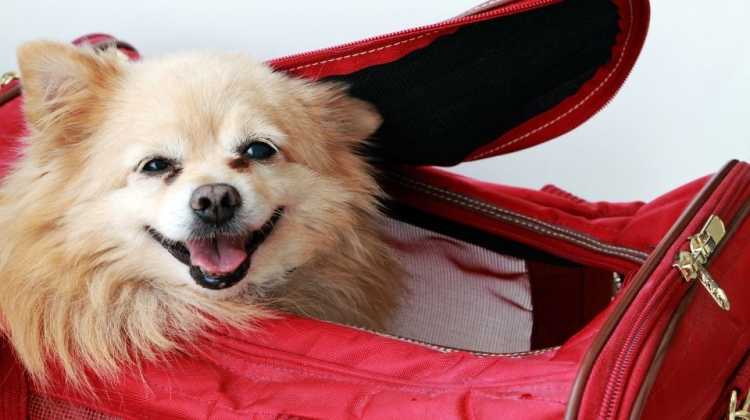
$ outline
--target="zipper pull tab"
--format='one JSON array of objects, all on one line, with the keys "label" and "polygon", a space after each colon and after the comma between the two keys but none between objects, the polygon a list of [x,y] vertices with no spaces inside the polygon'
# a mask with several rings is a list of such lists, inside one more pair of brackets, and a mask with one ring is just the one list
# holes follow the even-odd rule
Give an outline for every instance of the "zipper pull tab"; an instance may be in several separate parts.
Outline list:
[{"label": "zipper pull tab", "polygon": [[726,231],[723,221],[717,215],[712,215],[705,224],[698,234],[689,237],[690,251],[681,251],[678,255],[674,266],[679,270],[683,277],[687,282],[697,279],[709,293],[718,306],[724,310],[730,310],[730,303],[727,295],[711,275],[705,266],[713,253],[725,235]]},{"label": "zipper pull tab", "polygon": [[730,306],[729,299],[724,291],[705,268],[701,267],[698,279],[714,300],[723,310],[730,311]]}]

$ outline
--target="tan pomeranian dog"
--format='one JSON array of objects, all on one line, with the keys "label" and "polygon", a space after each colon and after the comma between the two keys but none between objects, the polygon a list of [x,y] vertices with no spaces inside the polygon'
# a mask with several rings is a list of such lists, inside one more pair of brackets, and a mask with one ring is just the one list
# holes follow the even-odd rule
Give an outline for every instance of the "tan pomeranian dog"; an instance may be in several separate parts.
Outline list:
[{"label": "tan pomeranian dog", "polygon": [[121,367],[177,350],[217,323],[239,326],[272,315],[275,308],[328,320],[374,328],[382,327],[398,298],[401,271],[377,232],[378,198],[382,194],[358,148],[380,125],[380,117],[371,105],[348,96],[341,86],[293,79],[240,55],[195,53],[129,63],[112,50],[102,52],[50,42],[31,42],[20,47],[18,54],[28,131],[24,153],[0,188],[0,324],[32,378],[43,385],[49,368],[60,367],[72,384],[86,388],[86,370],[106,379],[115,376]]}]

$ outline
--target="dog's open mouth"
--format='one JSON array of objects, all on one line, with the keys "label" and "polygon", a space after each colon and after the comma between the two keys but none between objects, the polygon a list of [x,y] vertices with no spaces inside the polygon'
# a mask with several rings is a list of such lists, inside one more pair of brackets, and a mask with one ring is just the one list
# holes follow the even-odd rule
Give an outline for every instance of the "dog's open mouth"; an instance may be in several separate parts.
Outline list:
[{"label": "dog's open mouth", "polygon": [[214,236],[181,242],[170,240],[150,226],[145,226],[148,233],[178,260],[189,267],[190,274],[197,283],[204,288],[216,290],[228,288],[234,285],[244,278],[250,268],[252,255],[271,233],[284,212],[282,208],[277,208],[269,220],[259,229],[243,236],[233,236],[220,233]]}]

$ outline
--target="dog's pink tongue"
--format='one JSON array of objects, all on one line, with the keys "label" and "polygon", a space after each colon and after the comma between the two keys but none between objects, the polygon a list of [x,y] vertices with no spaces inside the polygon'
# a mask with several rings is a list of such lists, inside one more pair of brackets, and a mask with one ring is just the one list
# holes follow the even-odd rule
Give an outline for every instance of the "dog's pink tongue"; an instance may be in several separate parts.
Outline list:
[{"label": "dog's pink tongue", "polygon": [[220,274],[231,273],[237,269],[247,257],[247,253],[244,247],[244,241],[240,238],[224,238],[221,237],[214,239],[186,241],[186,246],[190,252],[191,264],[200,267],[205,273]]}]

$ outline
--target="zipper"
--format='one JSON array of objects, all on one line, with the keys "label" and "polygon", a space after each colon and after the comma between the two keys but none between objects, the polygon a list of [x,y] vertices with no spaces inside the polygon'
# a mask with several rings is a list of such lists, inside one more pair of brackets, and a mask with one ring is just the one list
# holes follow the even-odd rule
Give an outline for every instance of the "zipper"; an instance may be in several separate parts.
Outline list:
[{"label": "zipper", "polygon": [[363,327],[327,321],[324,321],[340,326],[346,327],[402,342],[403,342],[437,351],[443,353],[454,353],[458,352],[471,354],[475,356],[484,357],[519,358],[530,356],[538,355],[557,350],[560,346],[547,347],[543,348],[526,351],[501,353],[484,352],[464,349],[439,345],[415,339],[392,334]]},{"label": "zipper", "polygon": [[[602,326],[584,355],[572,386],[565,413],[565,420],[571,420],[578,419],[584,394],[587,388],[592,371],[605,346],[609,342],[614,331],[640,292],[643,286],[658,266],[660,262],[667,258],[667,253],[698,212],[715,193],[737,166],[739,162],[734,160],[728,163],[706,183],[674,223],[661,242],[652,252],[648,259],[630,281],[628,286],[623,289],[621,297]],[[609,380],[604,391],[599,417],[601,417],[604,405],[604,399],[610,396],[613,385],[613,376],[609,374]],[[624,344],[614,363],[619,364],[626,352]],[[649,306],[648,311],[640,311],[641,317],[637,322],[642,322],[643,314],[647,312],[653,312]],[[655,298],[651,301],[660,301]]]},{"label": "zipper", "polygon": [[402,186],[412,190],[420,192],[463,207],[509,224],[526,229],[538,234],[564,240],[578,246],[603,254],[617,257],[641,264],[645,261],[649,254],[639,250],[608,244],[591,237],[569,229],[560,227],[538,219],[534,218],[461,194],[408,178],[403,175],[392,172],[388,172],[383,175]]},{"label": "zipper", "polygon": [[326,56],[325,60],[337,58],[330,55],[362,45],[390,39],[396,39],[419,33],[425,34],[450,27],[480,21],[490,17],[496,18],[526,11],[562,1],[563,0],[540,0],[528,2],[520,2],[520,0],[515,0],[511,3],[499,5],[502,10],[498,12],[497,8],[473,14],[459,16],[436,23],[366,38],[356,41],[345,43],[335,46],[301,53],[293,54],[274,59],[268,63],[283,70],[288,70],[289,67],[298,68],[298,64],[304,66],[311,66],[319,63],[301,63],[306,58],[316,56]]},{"label": "zipper", "polygon": [[[678,271],[685,282],[690,283],[685,291],[690,291],[695,285],[694,279],[698,278],[700,282],[721,309],[728,311],[730,306],[728,297],[711,275],[707,268],[710,264],[710,260],[718,254],[717,249],[722,244],[729,240],[736,229],[730,229],[728,234],[723,221],[719,216],[712,214],[707,220],[697,234],[688,237],[689,250],[679,251],[675,257],[675,263],[673,267]],[[650,324],[651,319],[660,314],[667,300],[654,298],[650,302],[657,302],[642,311],[635,322],[637,328],[634,334],[630,336],[618,356],[607,384],[599,418],[610,419],[614,417],[616,406],[619,400],[625,379],[625,375],[634,361],[636,353],[640,343],[646,335],[646,326]],[[669,296],[680,288],[680,282],[673,282],[661,293],[661,297]],[[732,227],[744,220],[741,210],[731,221]]]}]

